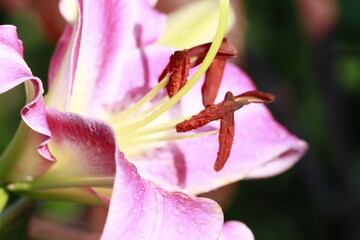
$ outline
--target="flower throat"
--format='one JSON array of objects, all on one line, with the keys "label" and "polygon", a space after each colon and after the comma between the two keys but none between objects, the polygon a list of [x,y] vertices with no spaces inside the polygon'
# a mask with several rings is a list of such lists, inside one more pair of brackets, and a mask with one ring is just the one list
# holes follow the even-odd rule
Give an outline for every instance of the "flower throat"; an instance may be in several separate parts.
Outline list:
[{"label": "flower throat", "polygon": [[[162,141],[171,141],[183,139],[199,137],[219,132],[219,148],[215,162],[214,170],[219,171],[223,168],[230,154],[235,131],[234,112],[249,103],[268,103],[274,101],[274,96],[270,94],[257,91],[251,91],[235,96],[231,92],[227,92],[222,102],[214,104],[221,82],[227,60],[237,56],[237,51],[235,47],[228,43],[224,37],[226,27],[229,8],[229,4],[227,0],[220,0],[220,16],[217,31],[213,42],[204,44],[180,51],[176,51],[171,56],[168,64],[160,75],[158,84],[140,100],[130,107],[109,120],[117,133],[119,146],[126,153],[127,149],[140,144],[151,143]],[[201,91],[204,110],[192,116],[172,120],[166,123],[145,128],[145,127],[159,117],[181,100],[184,95],[195,85],[202,75],[206,75]],[[143,136],[176,130],[177,133],[190,131],[201,127],[213,121],[220,120],[220,128],[219,130],[187,135],[181,134],[148,138]],[[139,111],[145,104],[150,102],[165,87],[168,96],[153,105],[148,109],[139,113]],[[198,69],[191,78],[187,80],[190,68],[196,67],[200,65]]]}]

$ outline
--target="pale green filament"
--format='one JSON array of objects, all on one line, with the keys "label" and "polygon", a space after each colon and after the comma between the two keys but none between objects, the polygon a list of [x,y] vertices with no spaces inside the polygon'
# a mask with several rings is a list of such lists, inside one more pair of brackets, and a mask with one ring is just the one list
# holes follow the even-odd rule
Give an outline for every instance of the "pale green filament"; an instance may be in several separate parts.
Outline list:
[{"label": "pale green filament", "polygon": [[154,111],[162,105],[169,99],[168,96],[165,96],[164,98],[159,101],[155,103],[148,109],[142,112],[140,112],[134,115],[126,116],[126,119],[122,120],[121,122],[117,122],[112,125],[116,131],[121,132],[122,135],[127,133],[126,128],[131,125],[135,122],[139,120],[139,119],[143,119],[152,112]]},{"label": "pale green filament", "polygon": [[110,123],[114,123],[118,122],[124,118],[128,115],[138,110],[139,109],[146,103],[153,99],[158,93],[158,92],[166,86],[168,82],[170,73],[167,75],[166,75],[164,79],[163,78],[157,86],[156,86],[144,96],[144,97],[131,107],[120,113],[116,116],[110,119]]},{"label": "pale green filament", "polygon": [[181,135],[177,136],[173,136],[161,137],[145,139],[141,138],[132,140],[128,140],[124,143],[123,144],[119,143],[120,147],[126,147],[134,145],[150,143],[164,141],[170,141],[187,139],[200,137],[203,136],[210,135],[218,132],[218,130],[215,130],[211,131],[197,134]]},{"label": "pale green filament", "polygon": [[126,119],[126,121],[131,120],[144,118],[149,114],[158,108],[162,105],[167,101],[170,99],[168,98],[170,97],[166,96],[160,100],[156,103],[153,104],[150,108],[131,117]]},{"label": "pale green filament", "polygon": [[176,124],[177,124],[191,117],[192,116],[188,117],[185,117],[176,119],[153,127],[144,129],[144,130],[133,132],[126,134],[122,134],[119,138],[120,141],[126,139],[142,136],[165,131],[171,130],[175,130],[175,128]]},{"label": "pale green filament", "polygon": [[195,85],[202,75],[206,72],[216,55],[224,37],[226,29],[229,9],[229,0],[219,0],[220,7],[220,11],[219,22],[216,34],[213,42],[207,54],[199,68],[192,77],[171,99],[147,117],[132,125],[126,128],[127,132],[135,131],[148,124],[160,116],[173,106],[180,101],[183,96]]}]

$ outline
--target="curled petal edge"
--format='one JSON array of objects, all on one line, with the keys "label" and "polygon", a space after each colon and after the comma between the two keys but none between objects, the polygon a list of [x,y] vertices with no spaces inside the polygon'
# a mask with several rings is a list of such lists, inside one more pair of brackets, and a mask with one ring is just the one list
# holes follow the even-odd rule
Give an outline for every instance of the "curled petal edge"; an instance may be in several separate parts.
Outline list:
[{"label": "curled petal edge", "polygon": [[[9,25],[4,25],[0,27],[0,76],[0,93],[6,92],[20,84],[25,83],[27,103],[21,110],[21,115],[23,122],[20,126],[15,136],[1,157],[0,162],[1,181],[10,180],[30,180],[40,176],[53,164],[53,159],[45,144],[46,139],[51,135],[47,125],[45,108],[42,95],[44,91],[42,83],[40,79],[33,76],[30,70],[23,59],[23,49],[21,41],[17,38],[16,27]],[[24,146],[23,151],[18,151],[19,146]],[[33,161],[29,162],[29,154],[33,157]],[[30,142],[25,136],[30,136]]]}]

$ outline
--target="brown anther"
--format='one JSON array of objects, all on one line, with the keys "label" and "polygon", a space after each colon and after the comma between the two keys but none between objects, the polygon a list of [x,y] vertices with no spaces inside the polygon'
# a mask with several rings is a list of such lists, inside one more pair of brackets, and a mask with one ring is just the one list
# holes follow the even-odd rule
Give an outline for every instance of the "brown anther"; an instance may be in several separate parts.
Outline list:
[{"label": "brown anther", "polygon": [[190,58],[187,50],[182,50],[184,51],[175,51],[173,55],[171,55],[169,63],[162,73],[159,78],[159,81],[163,79],[167,74],[171,73],[168,84],[166,85],[167,89],[168,95],[170,98],[174,96],[186,83],[189,72],[190,66]]},{"label": "brown anther", "polygon": [[[167,85],[167,91],[170,98],[176,94],[186,83],[190,67],[195,67],[203,61],[210,48],[212,43],[211,42],[196,46],[188,50],[179,51],[175,51],[173,55],[171,55],[169,63],[160,75],[159,80],[160,81],[168,74],[170,74],[169,81]],[[237,57],[237,49],[233,46],[227,43],[226,39],[223,40],[215,57],[206,74],[205,81],[202,92],[204,100],[204,107],[214,103],[222,77],[226,59]]]},{"label": "brown anther", "polygon": [[238,100],[246,100],[250,103],[270,103],[274,101],[275,100],[275,96],[269,93],[253,90],[254,91],[249,91],[241,94],[235,97],[234,98]]},{"label": "brown anther", "polygon": [[[239,109],[249,102],[245,101],[247,100],[241,101],[232,101],[226,100],[226,96],[224,101],[218,104],[208,106],[203,110],[189,119],[179,123],[176,126],[176,132],[185,132],[199,128],[213,121],[219,120],[232,113]],[[229,91],[226,95],[232,94]]]},{"label": "brown anther", "polygon": [[226,63],[226,59],[214,59],[210,66],[206,72],[205,75],[205,79],[201,90],[202,92],[202,100],[203,104],[205,107],[215,103],[215,99],[216,99],[223,75]]},{"label": "brown anther", "polygon": [[[196,57],[195,61],[191,63],[191,67],[193,67],[199,65],[203,61],[211,46],[212,42],[207,43],[203,44],[193,47],[188,50],[190,58],[195,57]],[[236,57],[238,53],[236,48],[232,45],[228,43],[227,42],[226,38],[224,38],[217,53],[215,57],[217,59],[229,59],[234,58]]]},{"label": "brown anther", "polygon": [[[234,136],[235,130],[234,116],[234,112],[233,112],[220,119],[222,120],[220,121],[219,138],[219,149],[217,154],[217,158],[214,165],[214,170],[218,172],[223,168],[229,157],[233,143]],[[228,101],[233,102],[235,101],[233,96],[231,92],[228,92],[225,97],[224,101]]]},{"label": "brown anther", "polygon": [[[202,89],[203,104],[205,107],[214,104],[221,82],[227,59],[233,58],[237,56],[237,49],[233,46],[229,44],[225,38],[224,38],[217,53],[215,58],[211,64],[205,75],[205,80]],[[191,67],[195,66],[201,63],[204,59],[206,55],[209,50],[212,43],[206,43],[189,49],[189,55],[192,59],[193,56],[197,58],[191,62]]]},{"label": "brown anther", "polygon": [[258,91],[249,91],[234,97],[231,92],[227,92],[223,101],[218,104],[212,104],[208,106],[203,110],[189,119],[179,123],[176,126],[176,132],[185,132],[199,128],[213,121],[220,119],[219,140],[219,148],[214,166],[214,171],[220,171],[224,166],[230,155],[234,137],[235,129],[234,112],[249,103],[268,103],[274,101],[275,96],[271,94]]},{"label": "brown anther", "polygon": [[202,111],[188,120],[186,120],[176,125],[177,132],[184,132],[192,130],[203,126],[212,121],[221,120],[220,124],[219,137],[219,148],[216,161],[215,160],[214,171],[220,171],[223,167],[229,157],[233,141],[234,135],[234,112],[239,109],[246,104],[247,104],[247,100],[241,101],[235,101],[232,92],[227,92],[225,96],[224,101],[220,103],[215,105],[211,105],[207,107]]}]

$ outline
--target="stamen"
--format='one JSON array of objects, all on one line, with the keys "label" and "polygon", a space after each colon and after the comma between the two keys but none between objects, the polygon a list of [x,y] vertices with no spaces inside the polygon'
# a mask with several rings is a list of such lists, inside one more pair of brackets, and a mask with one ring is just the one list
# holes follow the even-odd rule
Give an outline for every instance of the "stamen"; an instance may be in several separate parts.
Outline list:
[{"label": "stamen", "polygon": [[182,118],[179,118],[160,125],[155,126],[150,128],[147,128],[141,131],[133,132],[132,132],[128,134],[121,135],[119,138],[120,141],[126,139],[128,139],[136,137],[143,136],[147,135],[161,132],[170,130],[174,130],[177,123],[184,121],[187,118],[185,117]]},{"label": "stamen", "polygon": [[127,128],[128,131],[136,131],[141,128],[148,124],[160,116],[177,103],[178,103],[183,96],[195,85],[202,75],[206,72],[217,53],[220,46],[226,30],[227,21],[229,10],[229,0],[219,0],[220,7],[220,11],[219,22],[216,34],[213,42],[203,62],[190,80],[167,102],[147,117],[132,125]]},{"label": "stamen", "polygon": [[246,100],[250,103],[270,103],[274,101],[275,100],[275,96],[269,93],[267,93],[259,91],[253,90],[255,91],[249,91],[239,95],[235,97],[236,102],[237,101],[241,101]]},{"label": "stamen", "polygon": [[185,84],[186,83],[190,68],[190,58],[187,50],[182,50],[184,51],[175,51],[173,55],[171,55],[169,63],[160,76],[161,80],[166,74],[170,74],[170,79],[167,85],[167,90],[169,98],[170,98],[176,94]]},{"label": "stamen", "polygon": [[[191,118],[180,123],[176,125],[176,132],[186,132],[195,129],[199,128],[209,123],[223,118],[234,112],[242,107],[249,102],[245,100],[241,101],[229,101],[225,100],[221,103],[215,105],[211,105],[207,107],[196,115],[192,116]],[[227,96],[232,92],[228,92],[225,97],[226,100]]]},{"label": "stamen", "polygon": [[173,136],[161,137],[144,139],[142,138],[130,140],[128,140],[122,144],[121,143],[119,144],[121,148],[128,147],[134,145],[150,143],[158,142],[163,141],[172,141],[185,139],[196,138],[203,136],[214,134],[218,132],[218,130],[212,130],[214,131],[210,131],[202,133],[185,135]]},{"label": "stamen", "polygon": [[[237,49],[233,46],[227,43],[227,39],[223,39],[222,43],[216,57],[211,64],[205,75],[204,83],[201,90],[202,92],[202,99],[204,107],[214,104],[221,82],[227,59],[233,58],[237,56]],[[193,48],[189,50],[189,54],[197,54],[198,58],[196,59],[195,64],[201,63],[203,57],[200,51],[207,51],[208,47],[209,47],[209,43],[208,43]]]},{"label": "stamen", "polygon": [[177,132],[186,132],[203,126],[213,121],[221,119],[220,125],[219,138],[219,149],[217,154],[217,158],[214,165],[214,170],[219,171],[223,168],[228,158],[229,158],[233,142],[234,134],[235,130],[234,121],[234,112],[242,107],[247,104],[252,103],[268,103],[272,102],[275,98],[275,96],[271,94],[257,91],[250,91],[239,95],[235,98],[231,92],[227,92],[224,99],[221,103],[214,105],[210,105],[196,115],[193,116],[189,119],[177,124],[176,129]]},{"label": "stamen", "polygon": [[[203,61],[205,56],[209,50],[211,45],[211,42],[196,46],[188,50],[176,51],[171,56],[168,64],[158,79],[163,79],[168,74],[170,74],[170,79],[166,87],[169,98],[176,94],[186,83],[190,68],[199,65]],[[208,70],[206,71],[204,84],[202,88],[203,101],[203,105],[207,106],[214,103],[221,81],[227,59],[237,57],[237,51],[235,47],[227,43],[226,39],[223,40],[215,57]]]},{"label": "stamen", "polygon": [[219,149],[217,154],[217,158],[214,165],[214,170],[218,172],[223,168],[229,157],[233,143],[235,129],[234,122],[234,113],[231,114],[221,119],[219,135]]},{"label": "stamen", "polygon": [[205,75],[205,78],[204,83],[201,90],[202,92],[202,100],[204,107],[214,104],[216,98],[218,93],[226,63],[226,59],[214,59],[214,60],[207,71]]},{"label": "stamen", "polygon": [[159,92],[162,89],[166,86],[169,80],[169,74],[167,74],[160,82],[141,99],[136,103],[132,106],[125,110],[109,120],[110,123],[115,123],[120,121],[128,115],[136,111],[141,108],[144,104],[152,100]]},{"label": "stamen", "polygon": [[127,133],[126,128],[131,125],[140,119],[143,119],[147,117],[150,113],[154,111],[162,105],[169,99],[168,96],[165,96],[164,98],[153,104],[152,105],[151,107],[143,111],[136,114],[130,114],[130,116],[128,116],[120,122],[117,122],[113,124],[114,129],[115,129],[123,134]]},{"label": "stamen", "polygon": [[[208,52],[211,45],[211,42],[203,44],[194,47],[188,50],[189,55],[192,61],[191,62],[191,67],[194,67],[198,65],[203,61],[206,54]],[[217,53],[215,57],[215,59],[229,59],[234,58],[236,57],[238,53],[236,48],[232,45],[228,43],[227,42],[226,38],[224,38]]]},{"label": "stamen", "polygon": [[[220,14],[218,28],[213,43],[200,46],[207,51],[201,55],[202,63],[190,80],[186,81],[191,63],[190,57],[187,50],[181,51],[176,51],[171,57],[168,65],[159,78],[164,78],[157,86],[138,102],[126,110],[120,113],[109,121],[113,126],[118,134],[118,143],[124,151],[129,147],[140,144],[151,143],[161,141],[170,141],[198,137],[218,132],[218,130],[204,133],[179,136],[164,136],[158,133],[175,129],[176,124],[185,119],[178,119],[164,125],[153,126],[146,129],[140,130],[174,106],[197,82],[200,78],[208,69],[214,59],[220,56],[230,54],[223,51],[218,53],[219,48],[221,47],[226,27],[229,8],[229,0],[219,0],[220,6]],[[166,86],[170,99],[166,96],[165,103],[161,104],[163,100],[153,105],[148,109],[143,112],[143,106],[157,95],[160,90]],[[144,135],[157,134],[150,138],[144,138]]]},{"label": "stamen", "polygon": [[[217,158],[214,165],[214,170],[218,172],[222,169],[227,161],[228,157],[229,158],[233,142],[235,129],[234,116],[234,112],[233,112],[228,115],[222,118],[220,123],[219,140],[219,149],[217,154]],[[233,96],[231,92],[228,92],[225,97],[224,101],[226,102],[228,101],[233,102],[235,101]]]}]

